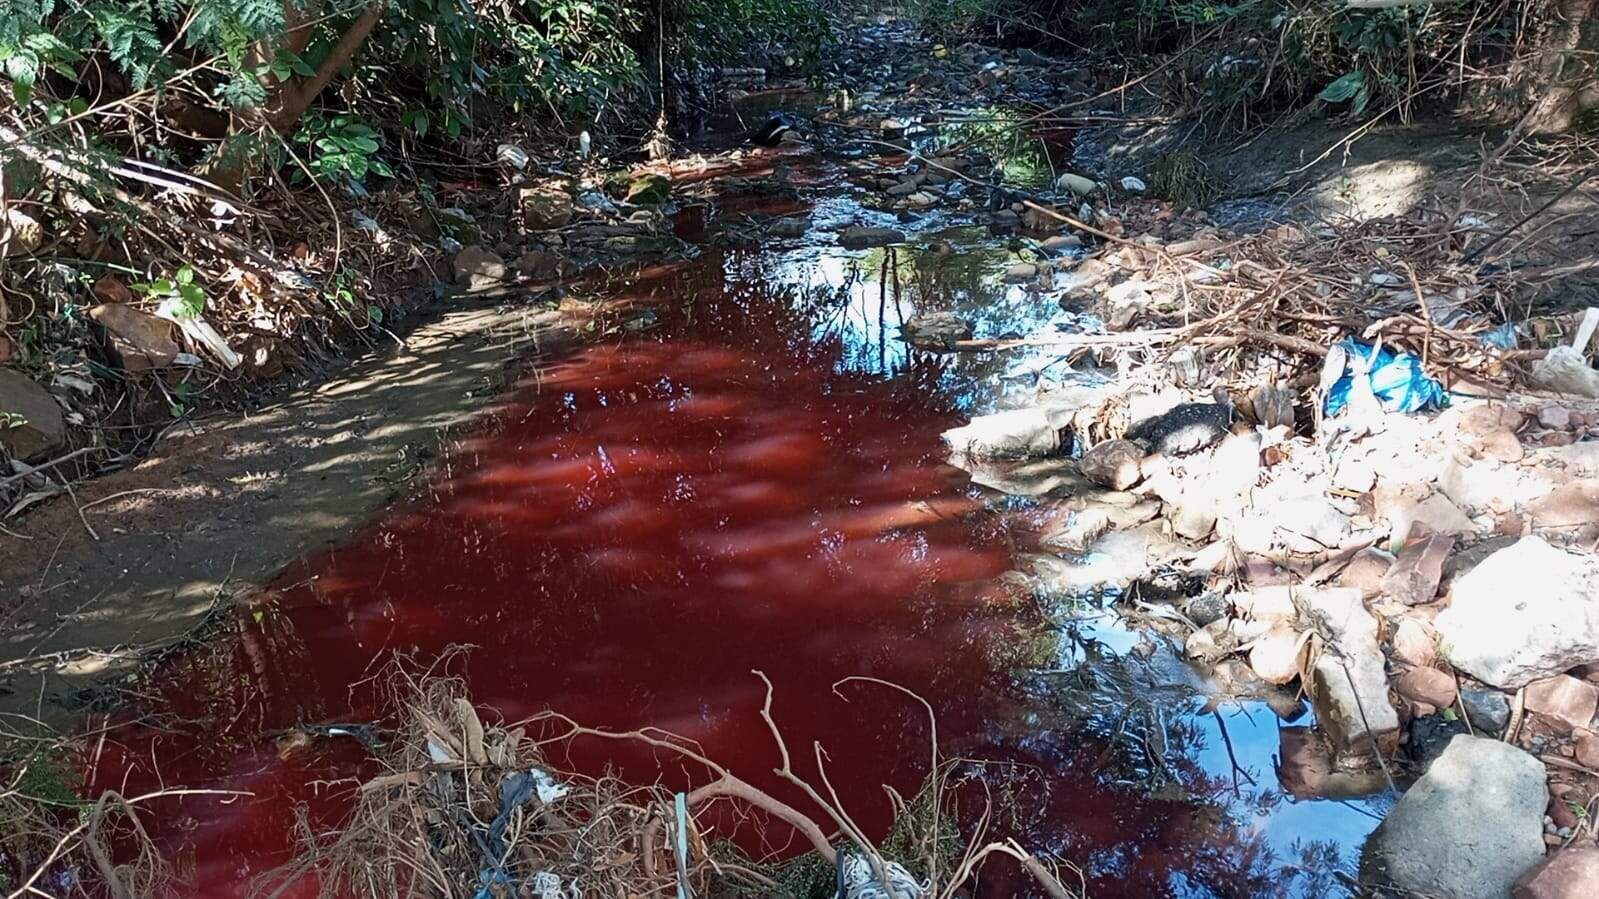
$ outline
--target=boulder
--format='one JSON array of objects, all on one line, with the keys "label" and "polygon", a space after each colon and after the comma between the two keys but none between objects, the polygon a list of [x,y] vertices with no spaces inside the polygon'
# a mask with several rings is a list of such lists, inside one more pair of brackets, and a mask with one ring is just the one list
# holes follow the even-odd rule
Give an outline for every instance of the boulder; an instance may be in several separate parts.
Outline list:
[{"label": "boulder", "polygon": [[1580,764],[1590,769],[1599,770],[1599,734],[1592,731],[1581,731],[1576,736],[1573,746],[1574,759]]},{"label": "boulder", "polygon": [[1303,619],[1311,624],[1327,643],[1313,666],[1308,692],[1331,744],[1339,754],[1356,757],[1369,756],[1373,750],[1390,754],[1398,744],[1399,726],[1398,714],[1388,699],[1388,684],[1384,657],[1378,643],[1378,622],[1365,607],[1359,591],[1347,588],[1331,588],[1319,590],[1301,590],[1295,595]]},{"label": "boulder", "polygon": [[995,413],[974,418],[969,424],[945,431],[942,437],[955,453],[981,459],[1017,459],[1043,456],[1057,451],[1061,444],[1061,430],[1069,417],[1042,406]]},{"label": "boulder", "polygon": [[838,242],[840,246],[850,249],[862,249],[906,242],[905,233],[890,228],[863,226],[850,226],[838,232]]},{"label": "boulder", "polygon": [[515,260],[514,267],[521,276],[535,280],[547,280],[567,276],[573,273],[575,268],[569,260],[557,254],[543,250],[530,250],[523,253]]},{"label": "boulder", "polygon": [[472,289],[476,289],[491,286],[502,282],[507,274],[507,268],[501,256],[482,246],[474,244],[466,247],[457,253],[452,262],[452,267],[455,281],[458,285]]},{"label": "boulder", "polygon": [[1589,525],[1599,523],[1599,479],[1585,478],[1558,487],[1548,494],[1527,504],[1525,511],[1534,528],[1547,529],[1573,530]]},{"label": "boulder", "polygon": [[1513,689],[1584,664],[1599,663],[1599,561],[1558,550],[1537,536],[1530,536],[1499,550],[1453,582],[1452,603],[1435,620],[1442,652],[1456,668],[1497,687]]},{"label": "boulder", "polygon": [[12,457],[26,461],[35,459],[61,446],[65,439],[65,421],[60,406],[47,391],[22,374],[8,369],[0,369],[0,450]]},{"label": "boulder", "polygon": [[90,308],[88,312],[89,317],[104,328],[107,333],[110,353],[126,372],[137,372],[171,365],[181,349],[176,339],[176,329],[172,322],[121,303],[103,303]]},{"label": "boulder", "polygon": [[523,224],[527,229],[539,231],[565,227],[574,217],[574,203],[570,192],[563,181],[548,181],[541,184],[523,187],[518,191],[518,204]]},{"label": "boulder", "polygon": [[1365,891],[1387,891],[1407,896],[1425,896],[1437,899],[1481,899],[1508,895],[1519,877],[1543,857],[1542,820],[1548,797],[1544,764],[1522,750],[1496,740],[1462,735],[1455,737],[1368,838],[1360,861],[1360,882]]},{"label": "boulder", "polygon": [[1124,490],[1136,484],[1141,477],[1140,464],[1146,454],[1142,448],[1131,441],[1117,439],[1100,442],[1085,452],[1079,464],[1082,472],[1089,480],[1113,490]]},{"label": "boulder", "polygon": [[1563,674],[1529,683],[1524,690],[1525,709],[1548,719],[1564,732],[1589,728],[1599,707],[1599,685]]},{"label": "boulder", "polygon": [[1553,853],[1518,880],[1512,891],[1512,899],[1591,899],[1599,894],[1599,847],[1574,845]]},{"label": "boulder", "polygon": [[953,313],[941,311],[915,316],[905,323],[902,329],[902,336],[914,346],[925,349],[952,350],[958,341],[970,339],[974,333],[971,323]]},{"label": "boulder", "polygon": [[1110,529],[1112,522],[1109,514],[1101,509],[1088,509],[1071,513],[1064,526],[1044,536],[1042,542],[1045,547],[1079,553],[1086,551]]},{"label": "boulder", "polygon": [[1253,620],[1277,622],[1294,620],[1298,614],[1298,608],[1294,600],[1295,588],[1287,586],[1268,586],[1231,594],[1230,598],[1234,607],[1240,614]]}]

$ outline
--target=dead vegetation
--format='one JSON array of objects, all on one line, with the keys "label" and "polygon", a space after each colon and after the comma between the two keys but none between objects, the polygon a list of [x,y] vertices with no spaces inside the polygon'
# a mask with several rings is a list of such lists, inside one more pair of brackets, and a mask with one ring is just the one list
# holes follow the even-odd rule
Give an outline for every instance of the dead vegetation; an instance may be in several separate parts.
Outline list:
[{"label": "dead vegetation", "polygon": [[[959,841],[947,812],[952,763],[938,754],[935,724],[929,781],[921,795],[908,800],[891,791],[900,824],[882,849],[856,824],[826,775],[828,755],[820,743],[810,747],[822,779],[815,785],[796,774],[774,710],[772,683],[756,671],[768,691],[761,713],[783,762],[772,774],[799,789],[815,809],[802,812],[709,759],[692,742],[654,728],[620,732],[589,728],[553,712],[510,723],[486,722],[467,696],[464,680],[443,673],[440,663],[420,672],[395,665],[389,678],[391,698],[402,711],[377,754],[382,771],[360,783],[351,816],[333,832],[318,832],[302,820],[301,855],[257,885],[260,895],[275,897],[313,876],[323,896],[498,896],[803,895],[833,895],[841,877],[859,888],[888,883],[897,888],[859,895],[949,898],[974,881],[987,860],[1002,855],[1020,864],[1049,896],[1082,896],[1082,880],[1069,865],[1046,865],[1011,841],[984,841],[986,814],[967,842]],[[591,777],[557,769],[549,760],[553,750],[579,738],[645,746],[664,762],[681,763],[703,783],[684,793],[659,785],[634,786],[612,776]],[[809,850],[798,859],[748,858],[716,831],[731,819],[741,828],[788,827]],[[897,686],[868,678],[849,678],[834,689],[897,689],[932,713],[926,702]]]}]

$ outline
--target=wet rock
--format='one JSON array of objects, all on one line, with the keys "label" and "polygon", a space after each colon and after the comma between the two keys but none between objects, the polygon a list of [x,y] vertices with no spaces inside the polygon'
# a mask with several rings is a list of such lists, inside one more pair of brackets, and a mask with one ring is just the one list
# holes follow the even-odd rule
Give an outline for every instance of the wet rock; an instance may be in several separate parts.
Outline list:
[{"label": "wet rock", "polygon": [[902,329],[903,337],[914,346],[925,349],[946,350],[954,349],[958,341],[970,339],[973,333],[972,324],[951,312],[934,312],[924,315],[916,316],[906,322]]},{"label": "wet rock", "polygon": [[548,181],[543,183],[520,188],[518,192],[518,205],[524,226],[530,230],[546,230],[564,227],[571,222],[574,215],[574,201],[564,182]]},{"label": "wet rock", "polygon": [[1454,538],[1440,535],[1430,535],[1418,540],[1413,541],[1403,549],[1382,580],[1381,591],[1388,598],[1406,605],[1429,603],[1435,599],[1445,566],[1454,547]]},{"label": "wet rock", "polygon": [[1393,659],[1418,668],[1425,668],[1431,666],[1437,658],[1436,638],[1422,623],[1412,618],[1403,618],[1394,626],[1391,639]]},{"label": "wet rock", "polygon": [[1215,403],[1185,403],[1175,407],[1163,414],[1137,422],[1127,432],[1126,439],[1145,446],[1151,451],[1169,455],[1186,455],[1214,445],[1229,433],[1233,411],[1231,406]]},{"label": "wet rock", "polygon": [[1070,515],[1064,527],[1045,536],[1042,542],[1045,547],[1072,552],[1085,552],[1109,530],[1112,524],[1110,516],[1102,509],[1087,509]]},{"label": "wet rock", "polygon": [[1383,580],[1395,561],[1395,556],[1375,547],[1368,547],[1358,552],[1338,575],[1337,583],[1342,586],[1359,589],[1365,598],[1371,598],[1381,595]]},{"label": "wet rock", "polygon": [[1332,751],[1319,731],[1311,727],[1280,727],[1276,773],[1282,789],[1296,799],[1347,799],[1369,795],[1386,788],[1386,783],[1380,769],[1346,769],[1337,764]]},{"label": "wet rock", "polygon": [[1563,732],[1590,727],[1599,708],[1599,685],[1564,674],[1527,683],[1524,695],[1526,710],[1549,719]]},{"label": "wet rock", "polygon": [[88,309],[89,317],[104,328],[108,336],[110,353],[126,372],[137,372],[171,365],[181,349],[175,337],[175,328],[172,322],[119,303],[104,303]]},{"label": "wet rock", "polygon": [[1073,461],[1061,458],[1013,461],[1009,460],[985,460],[962,456],[951,458],[952,463],[967,471],[974,484],[1012,496],[1041,496],[1049,494],[1070,494],[1091,490],[1092,486],[1082,478]]},{"label": "wet rock", "polygon": [[1079,464],[1081,472],[1091,481],[1114,490],[1125,490],[1138,482],[1141,476],[1140,463],[1147,454],[1143,449],[1133,442],[1125,440],[1107,440],[1097,444],[1085,452]]},{"label": "wet rock", "polygon": [[1415,718],[1411,723],[1406,751],[1409,756],[1422,770],[1438,759],[1455,737],[1471,733],[1465,723],[1459,720],[1449,720],[1440,715],[1428,713]]},{"label": "wet rock", "polygon": [[888,196],[895,197],[907,197],[919,191],[920,185],[915,181],[908,180],[896,183],[887,188],[885,192]]},{"label": "wet rock", "polygon": [[1364,888],[1441,899],[1474,899],[1507,895],[1520,875],[1543,856],[1542,817],[1548,798],[1543,764],[1521,750],[1496,740],[1457,735],[1366,841],[1360,864],[1360,882]]},{"label": "wet rock", "polygon": [[65,441],[65,421],[60,407],[47,391],[22,374],[8,369],[0,369],[0,450],[15,458],[30,461],[60,447]]},{"label": "wet rock", "polygon": [[1455,679],[1449,674],[1434,668],[1411,668],[1403,673],[1395,680],[1394,687],[1397,693],[1406,700],[1426,704],[1438,709],[1443,709],[1453,705],[1456,695]]},{"label": "wet rock", "polygon": [[1043,241],[1042,246],[1045,252],[1051,255],[1061,255],[1073,252],[1083,247],[1082,239],[1074,235],[1054,235]]},{"label": "wet rock", "polygon": [[1004,282],[1013,284],[1026,283],[1038,276],[1038,266],[1030,263],[1017,263],[1008,267],[1004,275]]},{"label": "wet rock", "polygon": [[1532,535],[1498,551],[1454,581],[1451,604],[1435,620],[1442,650],[1456,668],[1486,683],[1510,690],[1583,664],[1599,662],[1599,564],[1591,557],[1581,557],[1558,550],[1540,538]]},{"label": "wet rock", "polygon": [[1343,588],[1302,591],[1296,595],[1304,619],[1314,626],[1328,644],[1313,666],[1309,694],[1332,746],[1341,755],[1368,757],[1372,751],[1391,752],[1398,742],[1399,723],[1397,713],[1388,700],[1388,685],[1384,657],[1378,644],[1378,622],[1365,608],[1359,591]]},{"label": "wet rock", "polygon": [[456,284],[470,288],[480,288],[494,285],[503,281],[507,274],[507,268],[502,258],[497,254],[480,245],[465,246],[451,261]]},{"label": "wet rock", "polygon": [[1512,899],[1591,899],[1599,894],[1599,847],[1573,845],[1553,853],[1525,874],[1515,885],[1512,891]]},{"label": "wet rock", "polygon": [[1460,702],[1473,729],[1480,733],[1486,733],[1497,737],[1502,734],[1508,725],[1511,712],[1509,700],[1504,694],[1496,690],[1467,685],[1460,689]]},{"label": "wet rock", "polygon": [[1145,578],[1157,567],[1169,563],[1181,549],[1149,524],[1132,530],[1108,532],[1080,556],[1039,556],[1031,558],[1036,588],[1045,595],[1079,596],[1088,591],[1100,590],[1107,586],[1124,587],[1138,579]]},{"label": "wet rock", "polygon": [[1044,456],[1059,450],[1061,443],[1061,429],[1069,420],[1069,415],[1056,410],[1035,407],[1000,412],[975,418],[967,425],[945,431],[942,437],[955,453],[981,459],[1018,459]]},{"label": "wet rock", "polygon": [[1231,632],[1228,619],[1218,619],[1189,635],[1184,646],[1185,656],[1190,660],[1203,665],[1213,664],[1237,651],[1238,643],[1236,636]]},{"label": "wet rock", "polygon": [[995,212],[989,221],[988,228],[990,233],[997,236],[1015,234],[1021,230],[1022,224],[1022,216],[1018,213],[1008,209]]},{"label": "wet rock", "polygon": [[803,218],[794,217],[781,219],[771,222],[767,229],[769,235],[779,238],[800,238],[805,236],[809,229],[809,221]]},{"label": "wet rock", "polygon": [[1299,631],[1285,624],[1277,624],[1254,642],[1249,651],[1248,660],[1252,671],[1265,682],[1274,685],[1285,685],[1299,676],[1309,649],[1308,643],[1302,640]]},{"label": "wet rock", "polygon": [[850,249],[860,249],[904,243],[907,238],[903,232],[890,228],[866,226],[850,226],[838,232],[838,242],[840,246]]}]

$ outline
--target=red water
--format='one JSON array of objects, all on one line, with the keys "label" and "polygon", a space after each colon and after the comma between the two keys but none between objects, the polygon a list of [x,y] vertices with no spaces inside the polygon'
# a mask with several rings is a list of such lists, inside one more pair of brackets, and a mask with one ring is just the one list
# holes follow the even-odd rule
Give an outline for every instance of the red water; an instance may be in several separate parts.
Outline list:
[{"label": "red water", "polygon": [[[798,806],[804,801],[770,776],[778,755],[758,715],[764,692],[752,669],[772,678],[776,719],[795,748],[821,741],[831,755],[830,775],[858,821],[880,835],[890,822],[882,785],[913,792],[926,774],[927,727],[921,709],[881,687],[831,688],[841,678],[863,674],[907,686],[934,704],[947,752],[1026,763],[1035,774],[1028,792],[993,796],[1009,827],[1034,846],[1080,860],[1098,856],[1098,895],[1176,895],[1174,871],[1198,883],[1232,884],[1245,896],[1250,864],[1230,860],[1231,836],[1188,806],[1100,783],[1103,739],[1048,732],[1019,740],[1026,706],[1007,698],[1008,671],[1022,659],[1031,616],[990,580],[1012,565],[1004,527],[969,498],[963,477],[944,464],[937,433],[951,421],[914,378],[888,384],[834,371],[839,348],[811,344],[805,319],[752,285],[727,285],[714,258],[642,288],[696,301],[686,318],[668,314],[665,334],[599,344],[527,373],[469,436],[448,442],[425,489],[337,547],[292,566],[264,606],[244,613],[240,634],[167,664],[157,681],[162,727],[125,727],[103,750],[95,786],[141,789],[155,783],[246,790],[248,798],[192,798],[157,809],[158,834],[199,896],[250,896],[253,876],[285,859],[296,803],[309,802],[318,821],[335,822],[352,783],[325,781],[357,772],[361,749],[352,741],[326,741],[280,759],[273,737],[296,723],[369,720],[382,714],[368,679],[398,653],[428,659],[459,643],[474,647],[463,664],[476,702],[509,719],[552,708],[596,727],[658,726],[698,742],[707,755]],[[692,781],[699,773],[612,745],[578,744],[563,762],[594,773],[612,764],[633,780]],[[1016,890],[1001,878],[989,892],[1009,896]]]}]

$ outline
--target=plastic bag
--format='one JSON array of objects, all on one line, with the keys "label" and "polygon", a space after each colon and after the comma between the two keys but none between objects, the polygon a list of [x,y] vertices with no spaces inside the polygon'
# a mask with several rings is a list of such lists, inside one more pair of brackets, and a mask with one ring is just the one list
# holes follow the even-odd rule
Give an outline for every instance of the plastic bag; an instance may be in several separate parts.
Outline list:
[{"label": "plastic bag", "polygon": [[1369,368],[1367,376],[1371,390],[1386,411],[1405,413],[1445,408],[1449,403],[1448,394],[1441,384],[1424,373],[1420,358],[1410,353],[1397,353],[1381,348],[1373,356],[1373,346],[1347,337],[1340,345],[1348,355],[1344,373],[1328,391],[1324,404],[1325,415],[1336,416],[1346,407],[1358,373]]}]

